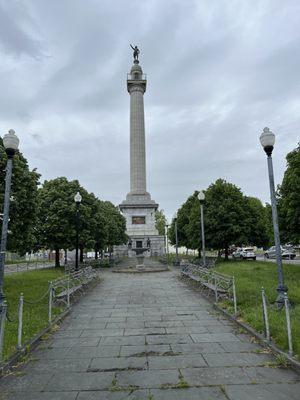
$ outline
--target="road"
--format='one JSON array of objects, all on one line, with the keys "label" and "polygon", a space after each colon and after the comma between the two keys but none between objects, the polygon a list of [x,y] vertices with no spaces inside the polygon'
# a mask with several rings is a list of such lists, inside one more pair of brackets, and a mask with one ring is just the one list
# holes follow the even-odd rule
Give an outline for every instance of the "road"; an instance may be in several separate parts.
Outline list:
[{"label": "road", "polygon": [[[289,260],[283,259],[283,263],[288,264],[300,265],[300,257],[295,257],[297,258],[293,260]],[[259,261],[261,261],[274,262],[272,263],[276,262],[276,259],[268,259],[266,258],[262,255],[257,255],[257,260]]]}]

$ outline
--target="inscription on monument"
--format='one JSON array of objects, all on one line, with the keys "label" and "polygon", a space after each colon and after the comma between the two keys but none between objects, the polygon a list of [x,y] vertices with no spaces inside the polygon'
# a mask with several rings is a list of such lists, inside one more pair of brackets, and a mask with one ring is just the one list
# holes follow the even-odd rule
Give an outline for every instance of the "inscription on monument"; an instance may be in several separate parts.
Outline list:
[{"label": "inscription on monument", "polygon": [[141,224],[146,224],[146,217],[144,216],[133,216],[132,219],[132,224],[136,225]]}]

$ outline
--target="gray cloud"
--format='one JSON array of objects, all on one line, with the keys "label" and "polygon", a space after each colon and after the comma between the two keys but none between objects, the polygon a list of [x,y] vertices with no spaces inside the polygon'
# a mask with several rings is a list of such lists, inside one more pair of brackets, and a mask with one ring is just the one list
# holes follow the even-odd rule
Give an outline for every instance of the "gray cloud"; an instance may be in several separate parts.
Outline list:
[{"label": "gray cloud", "polygon": [[128,2],[55,0],[49,1],[29,0],[25,2],[13,1],[0,3],[0,51],[2,62],[0,66],[0,125],[3,132],[12,127],[19,133],[21,149],[32,167],[37,167],[44,179],[65,176],[78,179],[86,188],[102,198],[109,199],[118,204],[129,190],[129,97],[126,90],[126,73],[131,69],[132,55],[128,43],[137,44],[141,47],[141,66],[149,78],[145,101],[148,188],[154,198],[170,217],[178,206],[196,189],[206,187],[220,177],[237,184],[248,195],[254,195],[266,202],[269,197],[265,157],[259,143],[259,135],[264,126],[269,125],[277,135],[274,159],[276,182],[280,182],[284,173],[286,153],[295,147],[299,139],[300,109],[298,70],[300,66],[298,20],[300,12],[300,4],[296,0],[278,1],[204,1],[154,0],[143,2],[136,0]]}]

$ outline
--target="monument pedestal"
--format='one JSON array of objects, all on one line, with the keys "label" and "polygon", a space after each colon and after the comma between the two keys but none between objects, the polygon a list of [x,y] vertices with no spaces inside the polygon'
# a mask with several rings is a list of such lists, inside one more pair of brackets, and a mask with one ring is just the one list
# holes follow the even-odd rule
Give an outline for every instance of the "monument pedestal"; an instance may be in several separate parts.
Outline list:
[{"label": "monument pedestal", "polygon": [[130,237],[129,246],[117,246],[116,251],[121,255],[127,255],[130,257],[135,257],[135,253],[132,249],[147,248],[149,249],[143,253],[145,257],[165,255],[165,241],[164,236],[159,235],[155,225],[155,213],[159,205],[153,200],[152,201],[149,193],[142,195],[136,195],[134,196],[129,193],[125,201],[124,201],[118,206],[126,220],[126,234]]}]

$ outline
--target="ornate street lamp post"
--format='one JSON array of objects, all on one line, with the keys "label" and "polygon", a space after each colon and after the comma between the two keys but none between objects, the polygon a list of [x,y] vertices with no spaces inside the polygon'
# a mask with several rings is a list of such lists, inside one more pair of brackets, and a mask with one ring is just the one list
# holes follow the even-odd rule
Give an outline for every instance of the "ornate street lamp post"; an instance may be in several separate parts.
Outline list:
[{"label": "ornate street lamp post", "polygon": [[176,250],[176,256],[175,265],[179,265],[178,248],[178,235],[177,218],[177,211],[174,215],[175,234]]},{"label": "ornate street lamp post", "polygon": [[278,295],[276,300],[278,308],[282,308],[284,304],[284,294],[289,289],[284,284],[283,272],[282,267],[282,256],[278,223],[277,205],[276,202],[275,191],[274,176],[272,158],[272,152],[274,147],[275,141],[275,135],[266,126],[263,131],[260,137],[260,141],[263,148],[267,155],[267,159],[269,178],[272,213],[274,235],[276,251],[276,257],[278,277],[278,284],[277,291]]},{"label": "ornate street lamp post", "polygon": [[75,265],[75,269],[78,270],[78,257],[79,239],[79,221],[80,205],[82,198],[82,197],[78,191],[74,197],[74,200],[76,204],[76,246]]},{"label": "ornate street lamp post", "polygon": [[1,313],[4,300],[3,284],[4,278],[5,252],[6,252],[7,236],[9,217],[10,193],[11,188],[12,168],[12,164],[13,158],[18,149],[19,143],[19,138],[15,135],[15,131],[11,129],[8,134],[5,134],[3,138],[3,144],[8,158],[7,159],[5,185],[4,204],[3,209],[2,230],[0,252],[0,313]]},{"label": "ornate street lamp post", "polygon": [[204,217],[203,206],[205,198],[205,195],[203,191],[199,191],[198,195],[198,199],[200,203],[200,217],[201,233],[202,251],[202,263],[204,267],[206,265],[205,248],[205,241],[204,222]]}]

